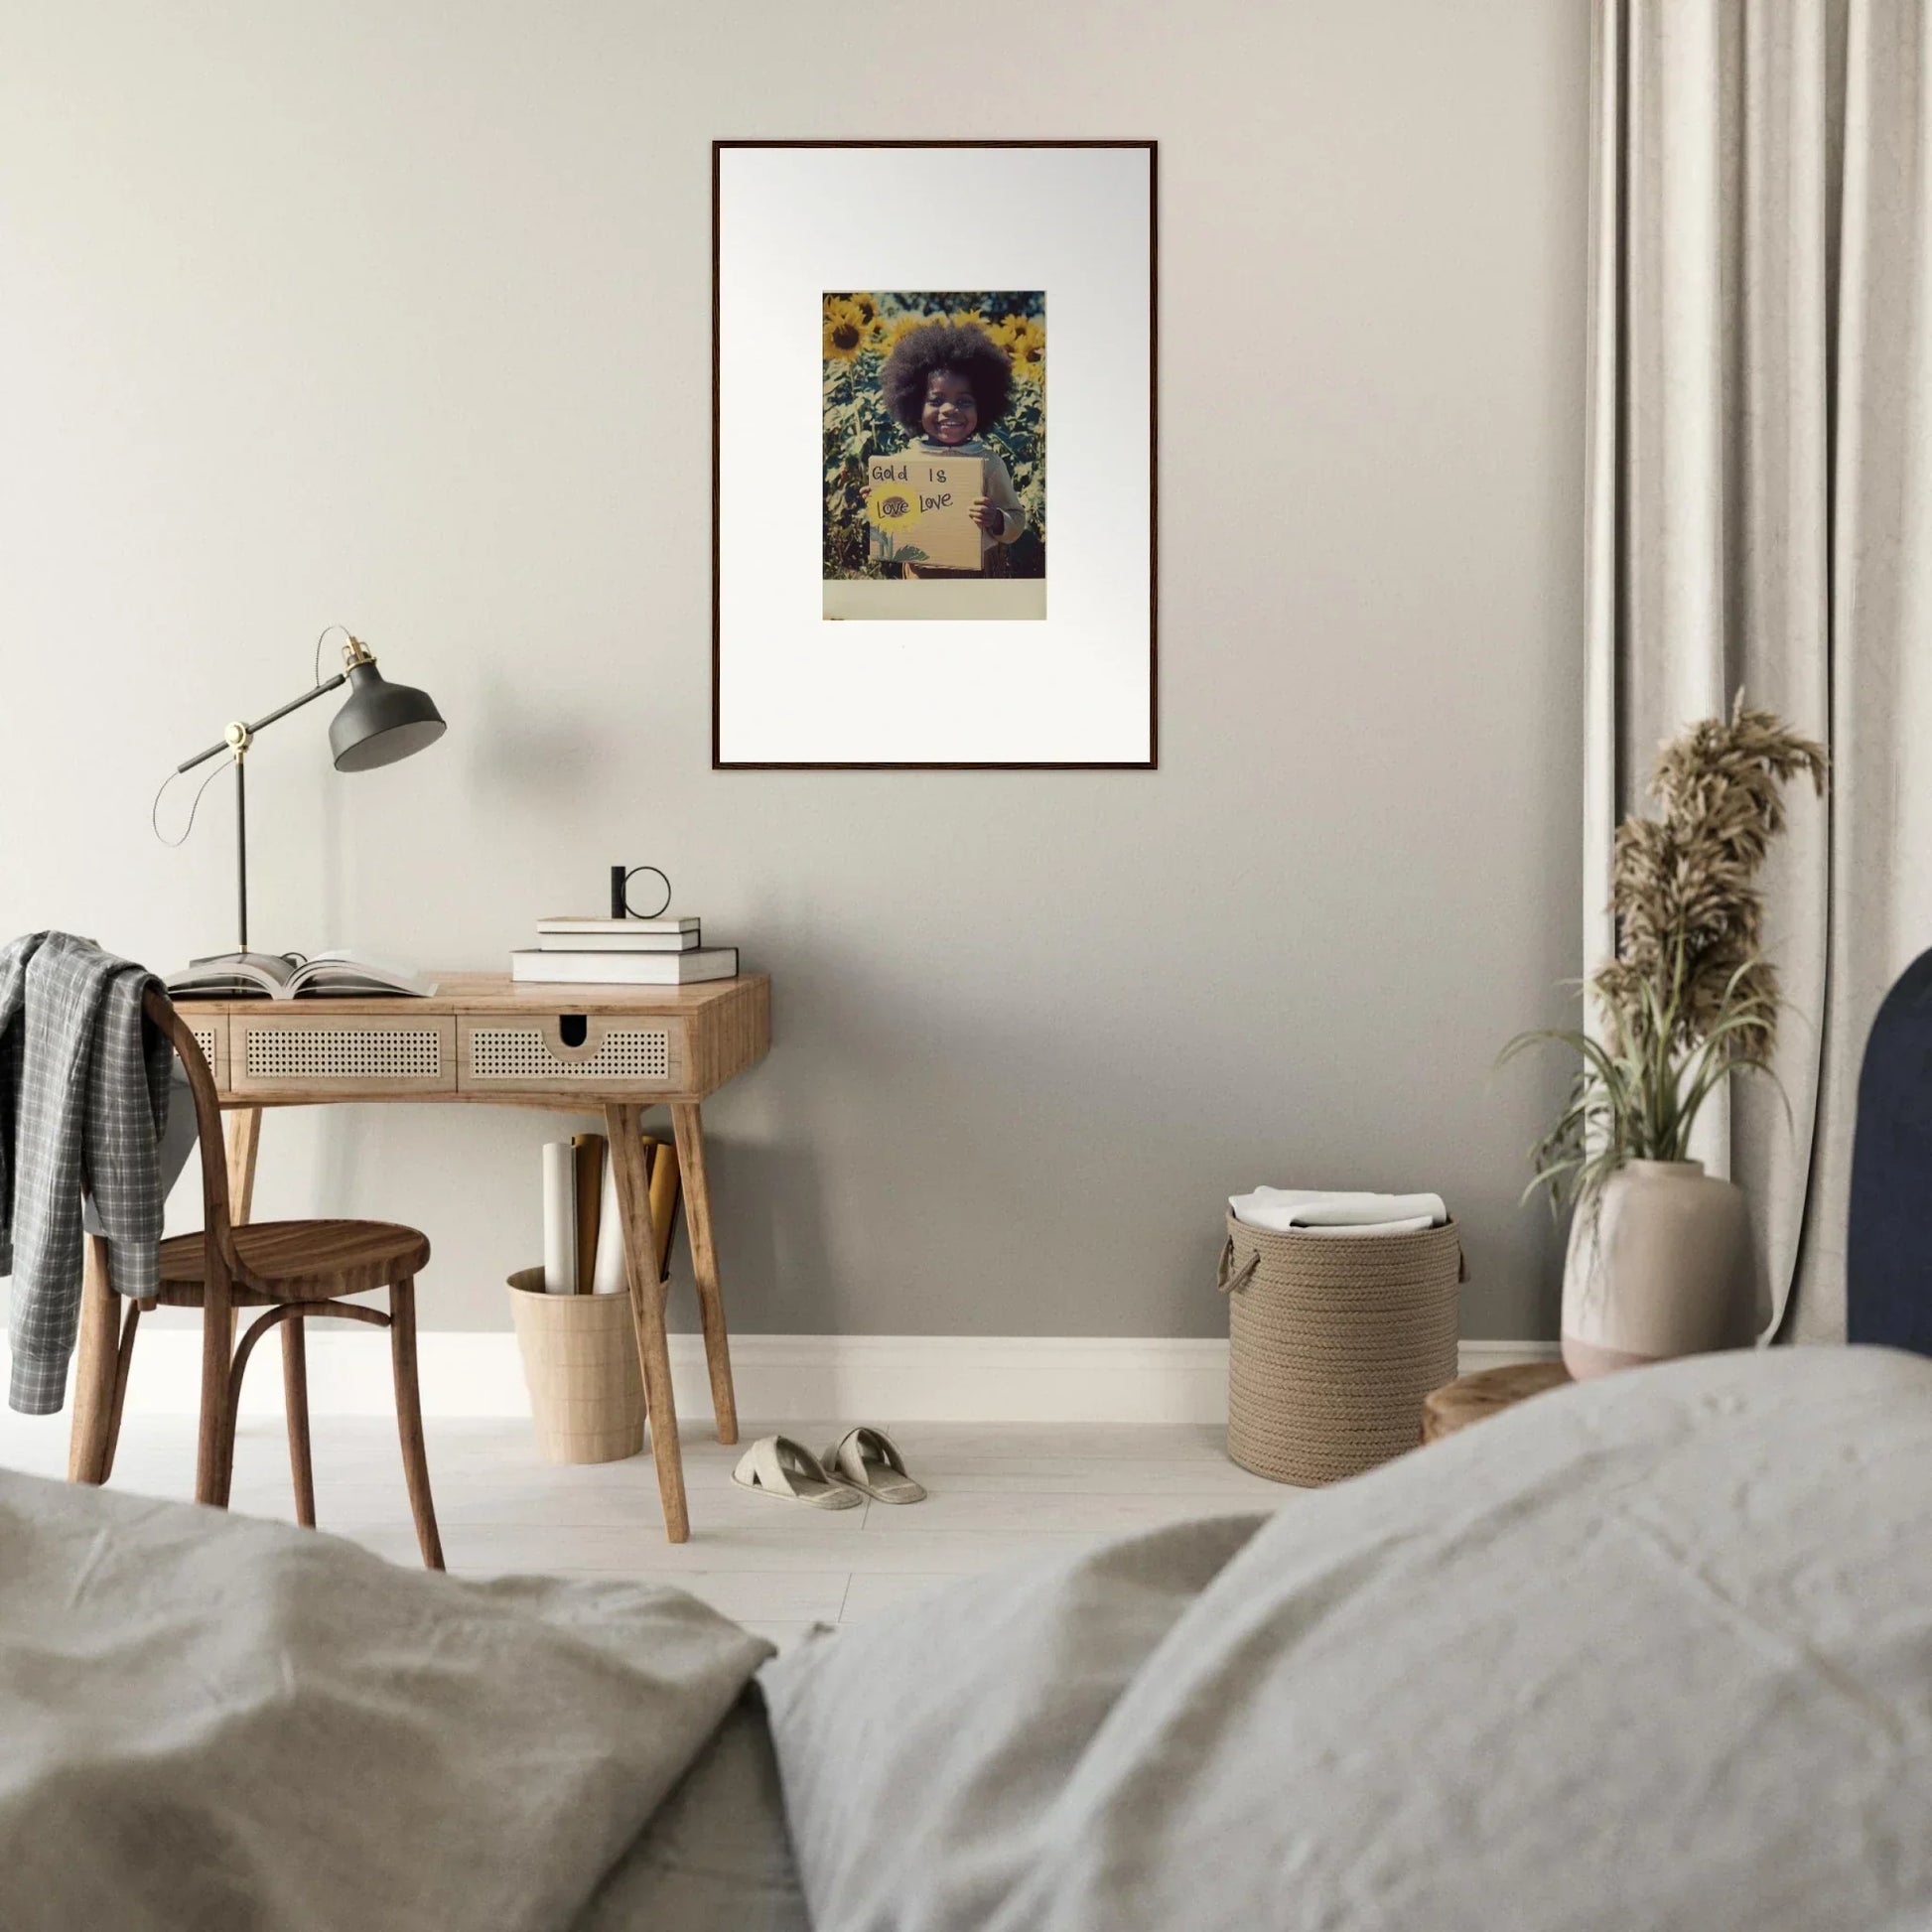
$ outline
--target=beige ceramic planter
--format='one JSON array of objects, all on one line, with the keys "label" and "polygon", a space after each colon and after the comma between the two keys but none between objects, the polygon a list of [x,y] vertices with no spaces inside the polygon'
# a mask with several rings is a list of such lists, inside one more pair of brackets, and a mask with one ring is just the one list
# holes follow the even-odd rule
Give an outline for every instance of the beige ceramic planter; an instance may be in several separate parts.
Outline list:
[{"label": "beige ceramic planter", "polygon": [[1656,1360],[1745,1345],[1753,1338],[1749,1232],[1742,1193],[1733,1183],[1706,1175],[1701,1163],[1634,1161],[1614,1172],[1592,1203],[1580,1207],[1573,1220],[1566,1263],[1562,1318],[1564,1363],[1578,1380]]}]

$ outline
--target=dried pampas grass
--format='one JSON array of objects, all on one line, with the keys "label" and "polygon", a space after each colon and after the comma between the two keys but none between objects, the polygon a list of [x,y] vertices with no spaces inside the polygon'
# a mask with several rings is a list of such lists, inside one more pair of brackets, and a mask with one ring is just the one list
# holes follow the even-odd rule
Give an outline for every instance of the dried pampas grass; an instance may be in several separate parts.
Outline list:
[{"label": "dried pampas grass", "polygon": [[1785,828],[1783,786],[1806,774],[1822,797],[1828,776],[1827,752],[1768,712],[1746,708],[1740,692],[1728,718],[1705,720],[1663,749],[1652,780],[1661,818],[1628,817],[1618,829],[1613,852],[1611,908],[1616,919],[1616,957],[1589,982],[1605,1025],[1601,1040],[1576,1031],[1534,1032],[1509,1042],[1504,1059],[1536,1041],[1556,1040],[1578,1051],[1583,1062],[1558,1125],[1532,1152],[1533,1182],[1550,1187],[1553,1204],[1593,1194],[1610,1173],[1629,1160],[1683,1161],[1701,1105],[1729,1072],[1748,1069],[1770,1074],[1777,1035],[1778,978],[1761,951],[1764,905],[1756,880],[1773,839]]},{"label": "dried pampas grass", "polygon": [[1749,1023],[1726,1035],[1726,1056],[1770,1058],[1775,1048],[1778,982],[1775,969],[1762,955],[1763,897],[1755,883],[1772,841],[1786,826],[1782,787],[1794,777],[1808,773],[1819,796],[1825,791],[1829,759],[1823,747],[1794,733],[1770,712],[1746,708],[1740,691],[1728,720],[1706,720],[1663,749],[1651,787],[1664,812],[1660,820],[1629,816],[1618,829],[1614,845],[1611,905],[1617,928],[1617,955],[1591,982],[1613,1041],[1641,1029],[1643,984],[1676,1009],[1672,1043],[1689,1047],[1709,1036],[1727,1015],[1748,1007]]}]

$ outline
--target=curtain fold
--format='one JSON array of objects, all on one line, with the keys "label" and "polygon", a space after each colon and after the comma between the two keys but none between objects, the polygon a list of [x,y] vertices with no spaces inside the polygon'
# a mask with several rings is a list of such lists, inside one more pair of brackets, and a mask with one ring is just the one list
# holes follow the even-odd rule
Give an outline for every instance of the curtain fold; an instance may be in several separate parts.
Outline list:
[{"label": "curtain fold", "polygon": [[1697,1153],[1744,1185],[1754,1217],[1763,1332],[1816,1341],[1843,1337],[1845,1220],[1858,1067],[1881,993],[1932,937],[1932,310],[1926,0],[1594,0],[1587,509],[1586,973],[1610,956],[1609,854],[1617,819],[1646,805],[1650,766],[1661,742],[1744,692],[1832,749],[1832,797],[1790,793],[1791,828],[1766,868],[1767,946],[1786,988],[1777,1092],[1742,1078],[1700,1125]]}]

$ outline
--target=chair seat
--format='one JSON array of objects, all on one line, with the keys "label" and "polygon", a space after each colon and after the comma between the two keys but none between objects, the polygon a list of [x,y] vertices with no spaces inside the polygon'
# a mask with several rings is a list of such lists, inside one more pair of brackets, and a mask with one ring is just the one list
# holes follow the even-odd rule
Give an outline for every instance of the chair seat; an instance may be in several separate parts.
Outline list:
[{"label": "chair seat", "polygon": [[[236,1285],[235,1302],[245,1307],[271,1302],[330,1299],[370,1291],[417,1275],[428,1261],[431,1247],[424,1233],[400,1224],[343,1219],[249,1223],[231,1230],[235,1248],[244,1266],[268,1293],[257,1295]],[[160,1302],[196,1306],[206,1285],[206,1242],[200,1231],[164,1241],[160,1246]]]}]

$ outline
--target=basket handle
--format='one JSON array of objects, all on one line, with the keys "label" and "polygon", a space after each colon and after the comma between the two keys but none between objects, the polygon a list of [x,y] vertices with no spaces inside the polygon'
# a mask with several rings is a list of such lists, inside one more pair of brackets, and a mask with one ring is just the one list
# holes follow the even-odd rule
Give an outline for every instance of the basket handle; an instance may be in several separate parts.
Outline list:
[{"label": "basket handle", "polygon": [[[1217,1269],[1216,1288],[1222,1295],[1230,1295],[1244,1288],[1257,1270],[1261,1257],[1258,1249],[1237,1271],[1231,1268],[1234,1255],[1234,1242],[1231,1236],[1225,1241]],[[1458,1242],[1457,1259],[1457,1285],[1466,1284],[1469,1278],[1466,1254]]]},{"label": "basket handle", "polygon": [[1244,1288],[1259,1266],[1260,1254],[1258,1249],[1238,1270],[1231,1270],[1235,1249],[1231,1235],[1225,1242],[1217,1270],[1216,1288],[1222,1295],[1230,1295]]}]

